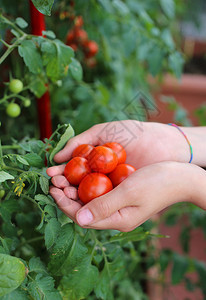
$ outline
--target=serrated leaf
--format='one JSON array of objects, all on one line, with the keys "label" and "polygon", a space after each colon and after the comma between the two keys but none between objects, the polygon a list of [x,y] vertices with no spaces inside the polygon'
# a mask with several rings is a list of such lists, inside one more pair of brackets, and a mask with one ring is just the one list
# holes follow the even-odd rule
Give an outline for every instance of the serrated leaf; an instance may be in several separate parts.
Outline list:
[{"label": "serrated leaf", "polygon": [[54,243],[55,242],[59,232],[61,228],[61,226],[59,222],[58,222],[56,218],[51,218],[48,222],[45,228],[45,244],[47,249],[49,249]]},{"label": "serrated leaf", "polygon": [[42,194],[38,194],[36,195],[35,196],[35,200],[37,200],[41,205],[48,204],[54,206],[56,206],[54,202],[47,196]]},{"label": "serrated leaf", "polygon": [[28,286],[29,292],[35,300],[43,300],[41,299],[48,300],[62,300],[62,298],[59,293],[54,287],[54,280],[52,277],[46,276],[41,275],[43,274],[38,274],[35,279],[31,282],[30,282]]},{"label": "serrated leaf", "polygon": [[97,268],[91,264],[91,258],[92,257],[88,256],[82,260],[80,264],[73,269],[74,270],[67,275],[69,276],[64,276],[61,281],[60,283],[60,287],[62,288],[64,292],[64,296],[71,300],[78,300],[87,298],[87,297],[95,287],[97,280],[98,282],[99,273]]},{"label": "serrated leaf", "polygon": [[49,190],[49,181],[46,177],[42,176],[41,175],[39,182],[40,182],[40,186],[42,190],[45,194],[48,194]]},{"label": "serrated leaf", "polygon": [[97,298],[104,299],[108,299],[108,295],[111,288],[110,285],[111,277],[110,279],[110,274],[108,272],[108,267],[105,265],[103,270],[101,271],[99,279],[95,287],[94,291],[97,297]]},{"label": "serrated leaf", "polygon": [[15,22],[19,27],[23,29],[27,27],[28,25],[28,24],[23,18],[19,17],[17,18],[16,18]]},{"label": "serrated leaf", "polygon": [[71,61],[71,62],[69,66],[69,71],[71,75],[73,78],[74,79],[78,81],[81,81],[83,76],[83,72],[81,64],[76,59],[72,58]]},{"label": "serrated leaf", "polygon": [[19,162],[25,165],[29,165],[30,164],[26,161],[28,160],[25,160],[22,156],[18,155],[17,154],[16,158]]},{"label": "serrated leaf", "polygon": [[51,11],[54,1],[55,0],[32,0],[32,1],[34,5],[37,9],[37,10],[43,14],[50,16],[51,15]]},{"label": "serrated leaf", "polygon": [[61,137],[55,148],[53,149],[50,155],[50,162],[53,163],[53,159],[55,155],[56,154],[63,148],[70,138],[71,139],[74,135],[74,131],[71,125],[69,124],[68,124],[66,129],[64,133]]},{"label": "serrated leaf", "polygon": [[2,171],[0,171],[0,183],[2,183],[6,181],[7,180],[13,180],[14,178],[12,175],[6,172]]},{"label": "serrated leaf", "polygon": [[[49,214],[50,217],[55,218],[56,218],[56,211],[55,207],[50,205],[46,205],[44,208],[44,212]],[[60,221],[59,220],[58,218],[58,222],[59,221],[61,225],[62,225]]]},{"label": "serrated leaf", "polygon": [[[75,234],[75,236],[70,247],[69,246],[68,250],[62,258],[61,256],[61,262],[62,263],[58,264],[58,275],[67,275],[74,267],[78,265],[81,261],[87,254],[88,250],[84,243],[83,243],[82,239],[79,235]],[[60,260],[57,261],[60,262]]]},{"label": "serrated leaf", "polygon": [[19,54],[23,59],[26,65],[32,73],[36,74],[40,74],[42,72],[43,68],[42,60],[41,55],[36,46],[32,40],[24,40],[18,48]]},{"label": "serrated leaf", "polygon": [[41,261],[39,257],[32,257],[29,262],[29,272],[34,272],[42,274],[46,274],[44,275],[48,274],[48,273],[45,266],[42,261]]},{"label": "serrated leaf", "polygon": [[7,294],[14,290],[24,281],[26,274],[26,270],[25,266],[20,259],[17,258],[9,255],[4,254],[0,254],[0,296],[6,295]]},{"label": "serrated leaf", "polygon": [[34,153],[27,153],[24,157],[29,164],[29,165],[37,168],[41,168],[44,167],[44,162],[43,160],[38,154]]},{"label": "serrated leaf", "polygon": [[41,50],[43,53],[43,63],[45,67],[46,65],[46,71],[47,75],[51,80],[55,82],[65,76],[67,73],[70,62],[71,64],[71,59],[74,55],[73,49],[68,46],[67,46],[62,42],[58,40],[49,41],[47,40],[41,44]]}]

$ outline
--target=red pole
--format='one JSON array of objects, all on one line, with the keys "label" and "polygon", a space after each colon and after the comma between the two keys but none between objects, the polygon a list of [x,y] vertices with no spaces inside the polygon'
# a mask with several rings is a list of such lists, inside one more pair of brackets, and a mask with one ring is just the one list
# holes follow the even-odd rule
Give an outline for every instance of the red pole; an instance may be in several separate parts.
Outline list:
[{"label": "red pole", "polygon": [[[40,139],[43,140],[50,137],[52,133],[51,111],[50,96],[49,91],[47,91],[41,98],[37,99],[37,103],[38,117],[40,133]],[[46,30],[44,15],[39,12],[35,7],[32,2],[31,0],[30,2],[30,10],[31,22],[32,34],[40,36],[44,35],[41,33]]]}]

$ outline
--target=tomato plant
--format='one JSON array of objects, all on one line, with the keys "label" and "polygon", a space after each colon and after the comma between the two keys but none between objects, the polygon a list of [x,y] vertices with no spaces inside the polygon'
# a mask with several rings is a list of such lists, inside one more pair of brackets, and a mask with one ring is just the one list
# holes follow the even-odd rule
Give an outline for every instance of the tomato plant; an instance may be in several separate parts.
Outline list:
[{"label": "tomato plant", "polygon": [[91,173],[87,175],[81,182],[78,189],[78,194],[81,201],[86,204],[87,203],[93,199],[105,194],[112,190],[113,187],[111,182],[109,178],[105,175],[100,173]]},{"label": "tomato plant", "polygon": [[79,185],[81,181],[85,176],[91,172],[89,165],[87,161],[84,157],[75,157],[69,161],[66,165],[64,172],[64,175],[67,179],[72,185]]},{"label": "tomato plant", "polygon": [[108,173],[114,170],[117,165],[118,161],[117,155],[116,154],[112,149],[102,146],[97,146],[92,150],[88,156],[88,162],[90,167],[94,172],[107,173]]}]

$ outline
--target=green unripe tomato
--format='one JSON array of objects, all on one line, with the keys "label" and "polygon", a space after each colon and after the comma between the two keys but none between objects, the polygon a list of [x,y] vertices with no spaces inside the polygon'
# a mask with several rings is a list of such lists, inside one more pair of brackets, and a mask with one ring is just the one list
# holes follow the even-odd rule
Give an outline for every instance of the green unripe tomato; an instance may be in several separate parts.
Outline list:
[{"label": "green unripe tomato", "polygon": [[5,190],[1,189],[0,190],[0,199],[2,199],[3,198],[5,194]]},{"label": "green unripe tomato", "polygon": [[28,99],[25,99],[23,103],[24,107],[29,107],[31,104],[31,100],[27,98]]},{"label": "green unripe tomato", "polygon": [[15,103],[10,103],[7,107],[6,109],[7,115],[13,118],[15,118],[19,116],[21,112],[21,109],[19,105]]},{"label": "green unripe tomato", "polygon": [[23,88],[23,84],[21,80],[17,79],[12,79],[9,84],[9,90],[13,93],[17,94],[21,92]]}]

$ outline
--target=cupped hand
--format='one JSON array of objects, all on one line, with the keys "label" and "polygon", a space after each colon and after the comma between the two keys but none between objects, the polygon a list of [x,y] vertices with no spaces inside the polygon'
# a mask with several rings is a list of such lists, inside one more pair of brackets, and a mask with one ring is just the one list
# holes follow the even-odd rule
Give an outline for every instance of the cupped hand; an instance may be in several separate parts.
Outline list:
[{"label": "cupped hand", "polygon": [[[194,190],[195,181],[199,173],[202,174],[202,169],[194,165],[174,162],[161,162],[144,167],[138,170],[131,175],[117,187],[108,193],[95,199],[83,206],[78,199],[77,189],[71,186],[62,175],[64,166],[55,166],[48,169],[47,174],[53,177],[51,182],[55,185],[49,189],[52,196],[61,210],[76,223],[85,228],[106,229],[114,229],[122,231],[130,231],[140,225],[152,216],[167,207],[177,202],[188,201],[194,202],[194,198],[196,194]],[[190,185],[192,179],[194,185]]]},{"label": "cupped hand", "polygon": [[188,145],[183,136],[173,127],[166,124],[145,122],[141,122],[134,120],[126,120],[122,121],[117,121],[95,125],[86,131],[76,136],[69,140],[64,149],[55,155],[54,160],[58,163],[65,163],[70,159],[73,151],[78,145],[83,144],[102,145],[107,142],[118,142],[125,148],[127,155],[126,163],[130,164],[138,169],[144,166],[163,161],[171,161],[188,162],[190,158],[190,153]]}]

